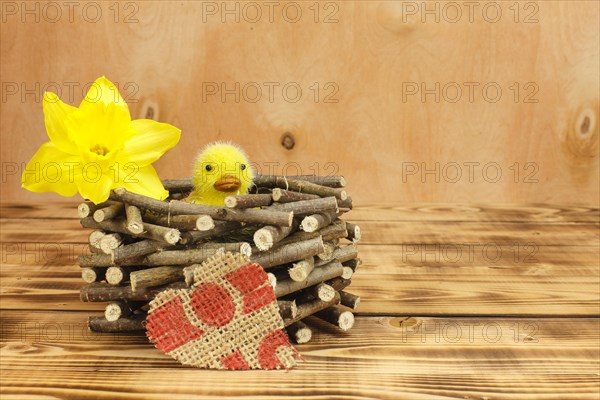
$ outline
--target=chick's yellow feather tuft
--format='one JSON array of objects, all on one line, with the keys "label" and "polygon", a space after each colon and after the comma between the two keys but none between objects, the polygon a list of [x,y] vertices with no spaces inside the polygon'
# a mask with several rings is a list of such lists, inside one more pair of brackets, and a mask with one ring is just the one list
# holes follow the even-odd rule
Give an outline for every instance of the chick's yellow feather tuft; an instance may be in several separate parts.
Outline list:
[{"label": "chick's yellow feather tuft", "polygon": [[252,185],[254,175],[245,152],[235,144],[224,142],[217,142],[208,145],[201,150],[196,160],[192,176],[194,189],[187,199],[191,202],[195,203],[219,206],[223,206],[225,198],[230,195],[241,195],[246,194]]}]

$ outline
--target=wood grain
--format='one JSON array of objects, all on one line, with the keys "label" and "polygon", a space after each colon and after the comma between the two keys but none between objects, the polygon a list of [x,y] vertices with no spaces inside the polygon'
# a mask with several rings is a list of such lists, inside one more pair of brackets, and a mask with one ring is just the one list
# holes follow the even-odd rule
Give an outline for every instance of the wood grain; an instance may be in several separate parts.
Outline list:
[{"label": "wood grain", "polygon": [[80,303],[78,290],[83,285],[74,257],[88,253],[87,234],[74,216],[75,204],[46,205],[21,203],[1,207],[0,330],[0,392],[3,398],[164,398],[267,397],[277,399],[296,397],[309,398],[456,399],[595,399],[599,396],[600,340],[600,263],[598,251],[598,214],[596,208],[537,205],[378,205],[353,209],[364,234],[358,250],[362,263],[353,278],[351,292],[362,297],[354,329],[342,334],[314,317],[308,321],[314,329],[313,341],[299,348],[306,361],[288,373],[270,371],[231,373],[184,368],[152,347],[142,334],[96,334],[86,328],[87,315],[103,315],[105,303]]},{"label": "wood grain", "polygon": [[[135,117],[141,116],[146,100],[157,104],[158,119],[177,125],[183,132],[179,145],[156,164],[162,178],[188,177],[195,154],[208,141],[228,138],[242,145],[264,173],[271,164],[275,173],[342,173],[349,181],[349,192],[358,203],[385,201],[512,203],[533,202],[573,203],[599,206],[599,139],[599,3],[592,1],[536,1],[526,10],[520,1],[517,21],[511,2],[501,2],[502,18],[496,22],[485,21],[480,4],[471,23],[466,7],[457,23],[448,22],[443,14],[426,18],[402,12],[406,2],[380,1],[319,2],[316,24],[313,2],[299,2],[303,16],[296,24],[285,21],[279,6],[272,23],[264,6],[259,23],[229,15],[224,23],[220,1],[215,16],[202,12],[209,2],[182,1],[176,3],[143,1],[120,4],[116,23],[113,3],[101,3],[102,18],[92,24],[83,19],[80,6],[71,23],[66,5],[59,20],[50,23],[40,15],[21,15],[22,3],[16,2],[17,12],[0,25],[3,92],[0,132],[4,201],[56,199],[57,195],[32,194],[19,188],[22,166],[46,139],[40,100],[44,88],[60,92],[70,104],[79,104],[86,85],[103,74],[119,84]],[[425,84],[428,90],[437,84],[461,86],[462,95],[458,102],[406,94],[406,84]],[[252,86],[247,96],[221,95],[221,84],[233,89],[236,84],[260,86],[263,95],[256,101]],[[481,88],[495,82],[503,89],[499,102],[485,101]],[[282,88],[290,83],[303,89],[299,102],[285,99]],[[483,174],[483,167],[494,162],[503,174],[496,183]],[[289,151],[280,144],[285,131],[294,136],[295,146]],[[473,101],[469,101],[467,81],[479,84]],[[591,115],[596,122],[582,133],[584,115]],[[453,162],[461,167],[461,178],[454,183]],[[479,163],[471,181],[466,163]],[[219,94],[206,96],[207,85],[217,85]],[[267,82],[278,84],[270,100]],[[417,166],[418,172],[411,176],[401,171]],[[422,176],[423,171],[437,168],[440,173]],[[535,91],[535,103],[524,102]],[[533,11],[537,10],[530,23],[524,21]],[[520,89],[515,101],[515,83]],[[130,15],[134,22],[123,22]]]},{"label": "wood grain", "polygon": [[156,398],[176,390],[176,398],[220,396],[232,397],[243,396],[281,398],[361,397],[390,399],[405,398],[508,398],[531,399],[555,398],[558,393],[564,398],[594,399],[598,392],[597,372],[599,352],[597,345],[599,338],[598,319],[518,319],[387,317],[358,317],[354,329],[341,335],[333,335],[324,323],[312,318],[310,324],[319,327],[310,343],[298,347],[306,360],[291,372],[253,372],[235,373],[184,368],[149,345],[143,335],[121,334],[99,334],[87,331],[84,312],[25,312],[4,311],[1,389],[4,396],[28,393],[43,396],[113,398],[135,397]]}]

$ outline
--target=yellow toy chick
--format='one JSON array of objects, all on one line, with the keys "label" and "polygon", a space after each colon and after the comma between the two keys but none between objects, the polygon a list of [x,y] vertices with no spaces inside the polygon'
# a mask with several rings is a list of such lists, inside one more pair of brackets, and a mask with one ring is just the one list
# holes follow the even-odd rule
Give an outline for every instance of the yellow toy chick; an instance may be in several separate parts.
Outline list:
[{"label": "yellow toy chick", "polygon": [[217,142],[208,145],[202,149],[197,157],[192,177],[194,188],[188,198],[188,202],[218,206],[224,206],[224,201],[227,196],[247,194],[253,183],[254,176],[249,164],[248,158],[242,149],[230,143],[222,142]]}]

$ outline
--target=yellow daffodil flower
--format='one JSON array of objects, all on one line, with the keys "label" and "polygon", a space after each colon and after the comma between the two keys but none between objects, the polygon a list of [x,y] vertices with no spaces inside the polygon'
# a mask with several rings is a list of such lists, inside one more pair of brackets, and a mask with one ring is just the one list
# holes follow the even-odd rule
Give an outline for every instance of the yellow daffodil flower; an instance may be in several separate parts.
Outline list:
[{"label": "yellow daffodil flower", "polygon": [[46,92],[43,99],[43,109],[46,128],[50,141],[42,145],[31,159],[22,175],[22,187],[34,192],[55,192],[63,196],[72,196],[79,192],[81,196],[97,204],[107,200],[112,188],[123,187],[132,192],[153,198],[163,200],[168,196],[152,164],[168,150],[176,145],[180,138],[180,130],[171,125],[147,119],[132,120],[127,105],[112,82],[102,76],[95,81],[78,108],[65,104],[54,93]]}]

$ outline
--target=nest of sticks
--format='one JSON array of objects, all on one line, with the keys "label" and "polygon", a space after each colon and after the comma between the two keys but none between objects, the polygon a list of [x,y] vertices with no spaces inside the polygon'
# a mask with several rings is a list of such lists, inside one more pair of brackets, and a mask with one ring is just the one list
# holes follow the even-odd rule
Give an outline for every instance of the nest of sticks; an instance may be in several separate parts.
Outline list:
[{"label": "nest of sticks", "polygon": [[345,179],[340,176],[257,176],[251,194],[227,197],[224,208],[189,203],[184,200],[192,189],[191,180],[167,180],[163,182],[171,196],[164,202],[132,193],[120,188],[113,191],[108,202],[98,205],[86,201],[77,207],[82,227],[93,229],[89,236],[91,254],[78,256],[78,261],[85,284],[80,291],[82,302],[107,302],[104,316],[90,316],[88,322],[90,329],[100,332],[144,331],[148,303],[161,291],[171,288],[185,288],[192,284],[194,266],[223,251],[240,252],[265,269],[273,286],[282,318],[291,339],[298,343],[306,343],[311,339],[313,328],[323,325],[319,319],[335,326],[345,332],[355,324],[353,312],[358,306],[361,298],[346,291],[359,264],[357,245],[361,235],[359,226],[343,220],[340,216],[352,209],[352,201],[344,189]]}]

